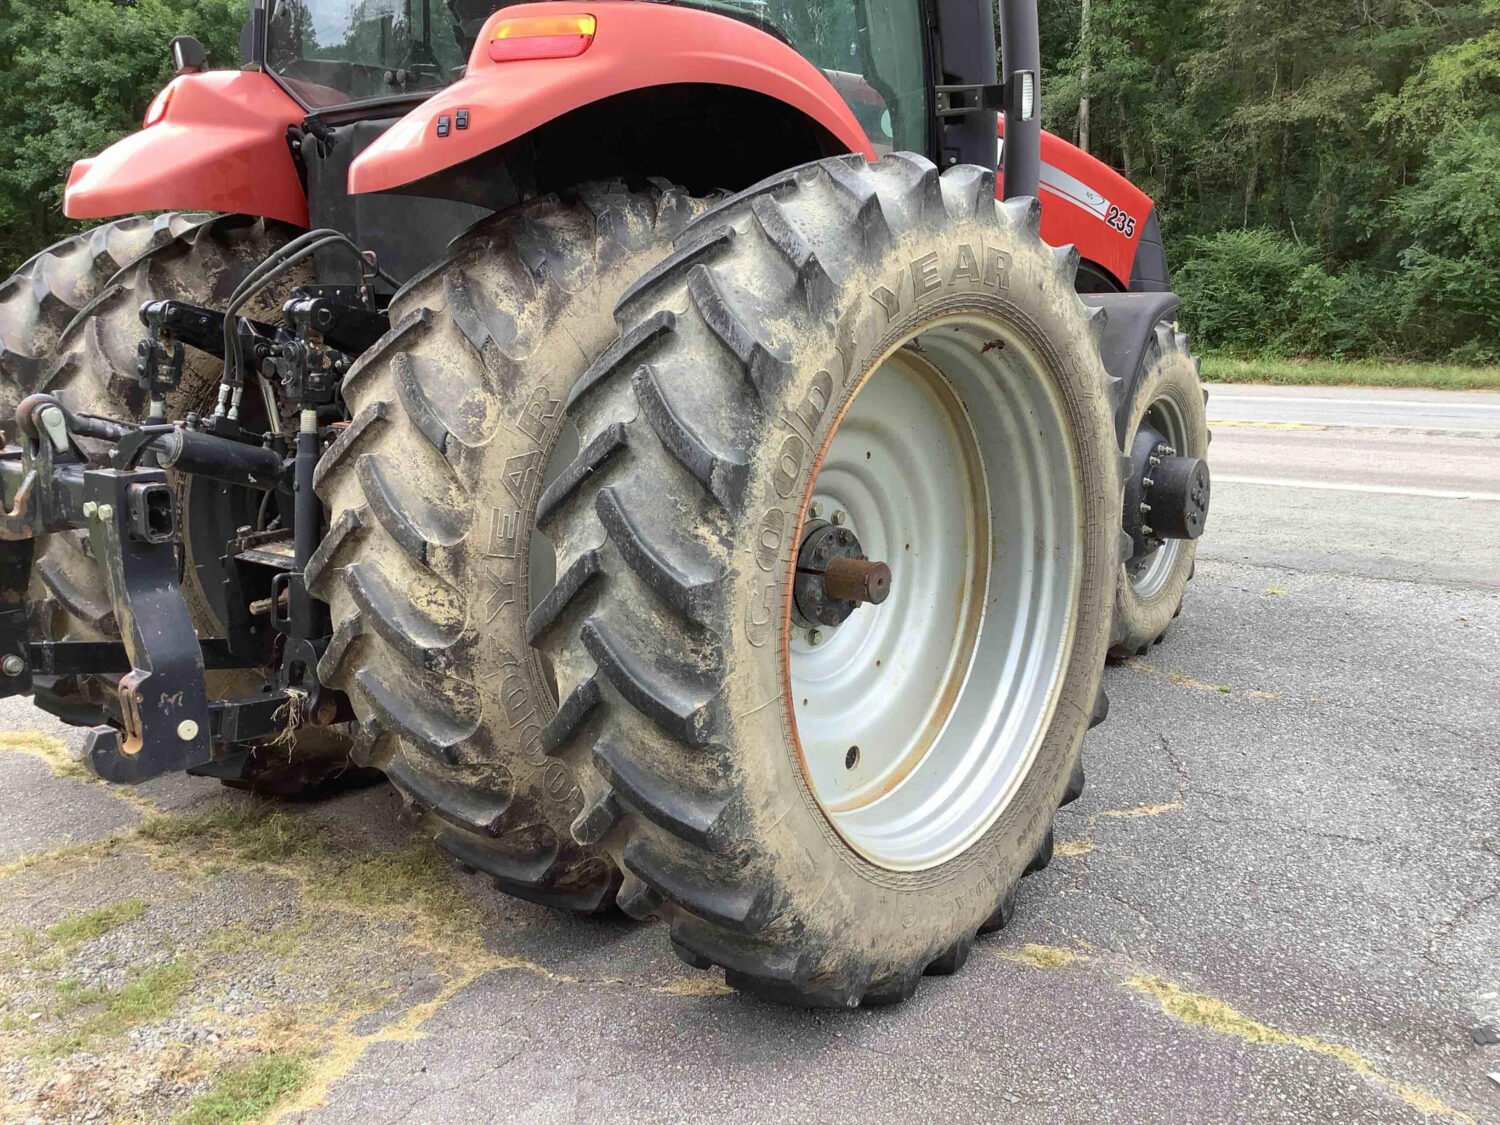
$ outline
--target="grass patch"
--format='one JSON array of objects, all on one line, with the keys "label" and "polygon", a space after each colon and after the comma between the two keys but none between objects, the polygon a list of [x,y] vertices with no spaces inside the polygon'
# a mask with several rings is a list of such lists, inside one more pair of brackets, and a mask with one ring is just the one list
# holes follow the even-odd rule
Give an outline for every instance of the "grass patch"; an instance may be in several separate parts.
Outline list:
[{"label": "grass patch", "polygon": [[[451,862],[429,841],[421,841],[399,851],[370,851],[364,842],[341,836],[337,827],[305,816],[290,815],[264,803],[228,805],[190,816],[154,816],[137,830],[141,840],[172,850],[190,850],[200,870],[207,870],[223,859],[271,865],[301,880],[308,899],[361,912],[399,916],[414,922],[411,934],[417,939],[440,937],[473,941],[482,915],[453,880]],[[277,953],[282,950],[268,947],[264,952]]]},{"label": "grass patch", "polygon": [[293,923],[281,925],[269,929],[242,923],[218,930],[204,942],[203,948],[210,952],[244,957],[251,954],[259,956],[282,959],[293,956],[304,950],[317,931],[317,921],[311,917],[304,917]]},{"label": "grass patch", "polygon": [[72,1009],[91,1006],[98,1008],[78,1025],[45,1041],[37,1053],[43,1056],[54,1057],[75,1053],[96,1039],[118,1036],[134,1027],[169,1015],[195,979],[193,965],[180,958],[169,963],[142,971],[117,989],[98,987],[83,988],[76,980],[64,980],[55,985],[61,1007]]},{"label": "grass patch", "polygon": [[328,855],[327,826],[304,816],[293,816],[262,803],[235,803],[221,806],[200,814],[155,816],[143,823],[137,831],[139,837],[148,842],[171,846],[191,843],[199,850],[222,848],[241,861],[287,864],[320,860]]},{"label": "grass patch", "polygon": [[272,1055],[221,1072],[207,1091],[196,1098],[188,1108],[174,1119],[174,1125],[236,1125],[258,1118],[284,1097],[301,1087],[310,1072],[307,1062],[299,1055]]},{"label": "grass patch", "polygon": [[480,912],[452,879],[452,864],[430,841],[422,841],[400,851],[365,853],[309,887],[309,897],[365,910],[392,911],[413,915],[438,932],[473,940],[480,924]]},{"label": "grass patch", "polygon": [[67,951],[72,951],[85,942],[99,937],[119,927],[140,917],[149,905],[143,899],[133,897],[69,917],[49,927],[45,931],[47,938]]},{"label": "grass patch", "polygon": [[1263,383],[1281,385],[1349,386],[1417,388],[1453,390],[1500,390],[1500,366],[1477,367],[1448,364],[1286,359],[1244,359],[1210,355],[1203,358],[1202,374],[1205,381],[1224,383]]}]

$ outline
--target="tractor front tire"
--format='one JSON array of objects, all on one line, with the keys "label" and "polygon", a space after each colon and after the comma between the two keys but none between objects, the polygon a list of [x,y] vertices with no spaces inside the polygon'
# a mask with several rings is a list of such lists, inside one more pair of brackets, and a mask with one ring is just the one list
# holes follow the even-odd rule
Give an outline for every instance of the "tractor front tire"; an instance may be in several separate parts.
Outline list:
[{"label": "tractor front tire", "polygon": [[[1144,422],[1169,440],[1176,455],[1207,460],[1210,438],[1206,417],[1206,396],[1200,380],[1198,361],[1191,355],[1188,337],[1165,321],[1157,326],[1145,361],[1146,371],[1137,382],[1126,409],[1125,453],[1130,456]],[[1116,603],[1110,660],[1123,661],[1146,653],[1152,645],[1162,641],[1173,619],[1181,613],[1187,586],[1194,575],[1198,540],[1167,540],[1153,550],[1122,562],[1117,578]]]},{"label": "tractor front tire", "polygon": [[[665,919],[675,951],[693,967],[723,966],[730,986],[794,1004],[847,1007],[904,1000],[924,975],[957,972],[977,938],[1011,918],[1020,878],[1050,861],[1053,812],[1078,791],[1084,733],[1104,712],[1100,683],[1110,628],[1121,488],[1106,380],[1088,314],[1073,290],[1078,253],[1043,244],[1036,200],[996,203],[994,171],[962,166],[941,174],[923,158],[898,154],[871,166],[859,157],[833,158],[782,174],[732,198],[685,232],[673,257],[638,283],[618,306],[621,337],[576,386],[569,407],[583,450],[542,497],[537,518],[559,549],[557,586],[532,614],[533,635],[556,669],[564,700],[541,743],[584,782],[574,838],[605,847],[624,871],[619,903],[630,915]],[[822,568],[832,549],[864,573],[860,604]],[[855,553],[888,564],[889,585]]]},{"label": "tractor front tire", "polygon": [[571,839],[568,827],[581,809],[581,792],[569,766],[544,754],[544,732],[557,710],[552,671],[527,644],[526,620],[532,587],[550,589],[551,547],[531,541],[535,509],[551,463],[566,464],[575,449],[562,406],[572,385],[614,337],[613,304],[629,284],[668,254],[674,236],[708,205],[666,185],[635,192],[613,182],[534,200],[483,222],[455,242],[448,258],[412,282],[392,303],[393,330],[360,360],[343,384],[351,421],[317,467],[317,488],[330,513],[330,532],[308,568],[309,587],[331,606],[335,634],[318,668],[321,679],[347,693],[361,722],[355,760],[384,771],[443,849],[514,896],[583,913],[612,907],[619,874],[608,857]]}]

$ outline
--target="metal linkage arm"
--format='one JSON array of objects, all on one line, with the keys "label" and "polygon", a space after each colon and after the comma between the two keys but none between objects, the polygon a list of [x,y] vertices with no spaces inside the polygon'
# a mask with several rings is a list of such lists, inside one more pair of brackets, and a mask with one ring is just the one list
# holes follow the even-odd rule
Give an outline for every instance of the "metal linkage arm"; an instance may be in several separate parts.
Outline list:
[{"label": "metal linkage arm", "polygon": [[201,648],[178,582],[175,548],[175,498],[162,470],[95,469],[85,473],[86,513],[90,519],[89,534],[95,557],[103,562],[112,602],[132,668],[118,683],[123,731],[107,726],[92,729],[85,744],[85,759],[100,777],[113,782],[133,782],[164,773],[206,764],[214,758]]}]

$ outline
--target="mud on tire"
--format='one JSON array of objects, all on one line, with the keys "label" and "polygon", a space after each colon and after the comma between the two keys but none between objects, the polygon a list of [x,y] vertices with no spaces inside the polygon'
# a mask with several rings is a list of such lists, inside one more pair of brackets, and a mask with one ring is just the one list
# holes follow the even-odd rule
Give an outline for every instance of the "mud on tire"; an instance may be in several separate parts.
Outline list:
[{"label": "mud on tire", "polygon": [[[1207,459],[1211,437],[1206,420],[1207,395],[1201,383],[1198,360],[1192,356],[1187,335],[1177,331],[1171,323],[1158,324],[1143,364],[1144,370],[1125,408],[1125,453],[1129,456],[1143,421],[1150,417],[1154,427],[1178,445],[1177,455]],[[1187,586],[1194,574],[1198,540],[1169,540],[1148,556],[1126,560],[1120,566],[1117,581],[1115,619],[1109,657],[1114,662],[1144,654],[1153,644],[1161,642],[1173,619],[1181,613]]]},{"label": "mud on tire", "polygon": [[[993,172],[965,166],[940,175],[921,157],[894,156],[872,166],[857,157],[831,159],[783,174],[729,200],[685,232],[673,257],[634,286],[617,309],[622,335],[575,388],[569,407],[584,447],[541,498],[538,525],[557,544],[559,581],[530,619],[536,642],[555,665],[564,700],[540,746],[579,773],[586,799],[572,835],[607,849],[625,873],[618,901],[631,915],[663,917],[678,955],[695,967],[722,966],[731,985],[795,1004],[851,1006],[906,998],[922,976],[960,969],[976,937],[1010,919],[1020,878],[1050,860],[1052,813],[1081,789],[1080,743],[1105,710],[1100,686],[1118,557],[1119,471],[1106,383],[1086,311],[1072,290],[1077,252],[1043,245],[1035,200],[997,205]],[[1009,799],[948,859],[902,865],[867,858],[878,851],[824,811],[797,738],[801,700],[788,695],[792,573],[817,469],[859,387],[906,350],[902,363],[934,364],[965,347],[977,370],[1036,371],[1028,386],[1071,453],[1050,469],[1077,505],[1076,535],[1064,566],[1073,612],[1060,630],[1052,707],[1025,743],[1032,755]],[[1002,419],[1023,443],[1032,431],[1024,411]],[[1007,373],[1007,393],[1027,381]]]},{"label": "mud on tire", "polygon": [[16,407],[23,398],[39,390],[53,362],[59,338],[78,312],[94,299],[116,273],[144,253],[165,244],[208,218],[202,215],[167,213],[153,217],[134,216],[109,222],[59,242],[33,256],[0,286],[0,430],[13,434]]},{"label": "mud on tire", "polygon": [[383,769],[445,850],[516,896],[584,912],[612,906],[618,876],[609,858],[572,841],[568,827],[581,808],[581,794],[569,766],[544,754],[543,731],[557,710],[551,671],[527,643],[525,625],[535,559],[551,568],[551,546],[530,544],[536,503],[564,428],[563,401],[575,381],[615,335],[612,308],[623,289],[670,251],[672,238],[707,205],[661,183],[638,193],[608,182],[528,203],[483,223],[454,242],[449,258],[412,282],[392,303],[393,330],[347,376],[344,393],[353,419],[319,464],[317,488],[330,511],[331,530],[308,570],[309,586],[332,607],[334,637],[319,667],[320,678],[348,694],[361,721],[356,760]]}]

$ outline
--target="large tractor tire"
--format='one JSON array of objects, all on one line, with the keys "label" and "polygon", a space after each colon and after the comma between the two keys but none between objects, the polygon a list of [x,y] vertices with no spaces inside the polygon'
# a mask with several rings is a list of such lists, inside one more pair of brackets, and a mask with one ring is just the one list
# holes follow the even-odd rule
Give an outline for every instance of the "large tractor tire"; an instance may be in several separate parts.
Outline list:
[{"label": "large tractor tire", "polygon": [[[1174,456],[1208,459],[1210,436],[1206,418],[1206,393],[1201,383],[1198,360],[1191,355],[1188,337],[1165,321],[1158,325],[1144,362],[1145,368],[1125,409],[1125,453],[1137,470],[1132,475],[1150,471],[1151,459]],[[1110,657],[1117,662],[1141,655],[1163,639],[1173,619],[1181,613],[1187,585],[1195,573],[1197,539],[1149,539],[1133,543],[1133,556],[1120,565],[1117,581],[1115,621]],[[1125,504],[1140,504],[1144,498],[1127,489]]]},{"label": "large tractor tire", "polygon": [[58,243],[34,255],[0,286],[0,430],[13,436],[16,407],[22,399],[40,389],[41,382],[55,360],[55,348],[64,330],[83,307],[92,301],[116,273],[144,253],[166,243],[204,220],[206,216],[169,213],[151,217],[135,216],[106,223]]},{"label": "large tractor tire", "polygon": [[665,185],[633,193],[618,183],[589,185],[563,197],[547,196],[485,221],[456,241],[448,259],[411,283],[392,304],[393,330],[348,374],[344,393],[353,420],[319,465],[317,490],[330,510],[331,532],[308,568],[310,588],[331,605],[335,634],[319,668],[320,679],[347,692],[361,721],[356,760],[385,771],[444,850],[518,897],[587,913],[612,906],[618,875],[611,861],[568,834],[583,799],[570,767],[544,753],[543,733],[556,711],[557,692],[550,669],[527,645],[526,618],[533,591],[551,588],[552,547],[531,541],[535,508],[551,464],[566,464],[578,447],[563,418],[563,401],[577,379],[614,338],[613,305],[628,285],[669,253],[673,237],[707,205]]},{"label": "large tractor tire", "polygon": [[1101,687],[1119,552],[1120,469],[1106,382],[1087,312],[1072,289],[1078,254],[1042,243],[1036,200],[996,204],[994,172],[961,166],[941,175],[923,158],[898,154],[871,166],[858,156],[825,160],[764,181],[695,222],[670,260],[639,282],[618,306],[621,337],[575,387],[569,406],[583,450],[540,499],[538,525],[558,547],[558,584],[532,615],[533,635],[556,669],[564,700],[541,745],[578,775],[584,792],[574,838],[607,849],[625,873],[618,901],[630,915],[663,917],[678,955],[697,968],[721,965],[731,986],[795,1004],[847,1006],[902,1001],[924,975],[956,972],[979,935],[1007,924],[1021,878],[1050,860],[1053,812],[1079,789],[1083,735],[1105,710]]},{"label": "large tractor tire", "polygon": [[[30,388],[56,394],[69,409],[127,418],[146,417],[146,393],[136,380],[136,348],[144,333],[138,310],[148,300],[176,299],[223,308],[237,284],[272,251],[299,232],[285,225],[244,216],[227,216],[176,227],[171,223],[82,308],[58,337],[51,362]],[[38,545],[31,595],[36,631],[54,640],[109,640],[119,635],[104,575],[83,531],[47,535]],[[199,634],[218,637],[224,630],[203,574],[216,572],[217,555],[232,534],[238,504],[255,503],[259,497],[232,497],[220,491],[195,501],[192,492],[201,485],[176,478],[184,519],[183,591]],[[312,795],[371,779],[348,763],[348,738],[335,731],[309,730],[291,752],[257,752],[234,785],[284,796]],[[105,721],[113,686],[102,679],[47,679],[36,684],[36,704],[73,723],[94,724]],[[217,360],[189,348],[182,383],[166,402],[168,418],[212,406],[221,368]],[[210,695],[249,694],[261,686],[254,673],[222,672],[209,674]],[[293,280],[289,278],[246,306],[245,314],[274,320]],[[223,523],[216,532],[194,535],[194,522],[208,512]],[[124,220],[103,229],[130,229],[152,220]],[[46,253],[31,263],[36,269],[46,262]]]}]

